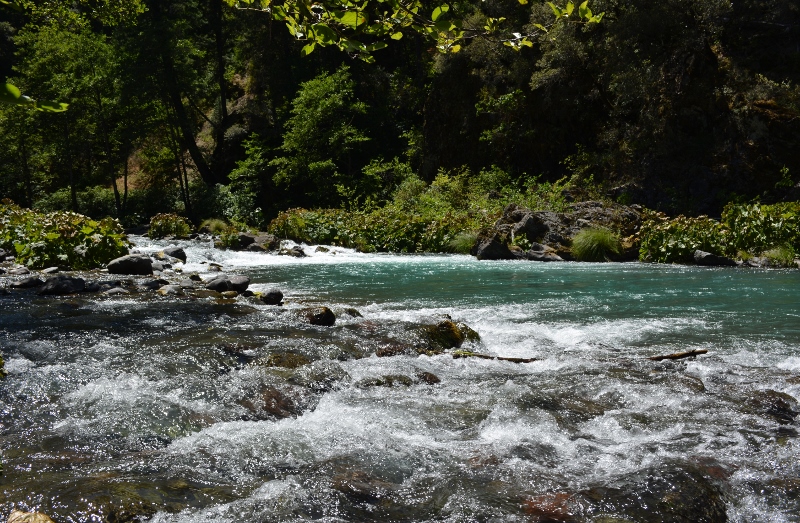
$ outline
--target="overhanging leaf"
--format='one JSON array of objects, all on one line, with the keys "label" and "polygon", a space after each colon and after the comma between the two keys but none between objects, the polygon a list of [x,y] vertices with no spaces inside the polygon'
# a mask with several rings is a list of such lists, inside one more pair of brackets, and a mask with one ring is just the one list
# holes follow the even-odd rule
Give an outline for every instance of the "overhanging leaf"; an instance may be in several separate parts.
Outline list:
[{"label": "overhanging leaf", "polygon": [[434,9],[433,14],[432,12],[431,20],[435,22],[439,19],[441,15],[449,11],[449,6],[445,4],[438,7]]}]

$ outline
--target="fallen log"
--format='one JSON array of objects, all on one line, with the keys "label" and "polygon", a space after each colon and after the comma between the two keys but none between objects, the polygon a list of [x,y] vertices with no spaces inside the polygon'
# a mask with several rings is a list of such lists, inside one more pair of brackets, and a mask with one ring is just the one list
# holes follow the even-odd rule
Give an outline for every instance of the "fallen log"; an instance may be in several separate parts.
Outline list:
[{"label": "fallen log", "polygon": [[461,350],[452,352],[451,354],[454,359],[465,358],[470,357],[482,359],[504,361],[508,361],[514,363],[529,363],[537,360],[534,358],[526,358],[506,357],[494,356],[466,351]]},{"label": "fallen log", "polygon": [[649,359],[654,361],[671,360],[675,360],[692,357],[702,354],[708,353],[708,350],[704,349],[697,349],[690,351],[666,355],[656,356],[650,357]]}]

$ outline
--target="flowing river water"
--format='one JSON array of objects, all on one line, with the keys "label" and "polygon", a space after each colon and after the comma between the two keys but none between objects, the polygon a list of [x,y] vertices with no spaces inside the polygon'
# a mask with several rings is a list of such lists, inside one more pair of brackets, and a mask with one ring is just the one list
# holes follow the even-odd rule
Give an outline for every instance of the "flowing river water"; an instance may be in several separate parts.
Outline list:
[{"label": "flowing river water", "polygon": [[[0,518],[14,508],[42,510],[60,521],[242,522],[293,521],[492,521],[625,523],[659,521],[800,522],[800,446],[796,418],[800,384],[800,271],[703,268],[641,264],[482,262],[466,256],[401,256],[307,249],[308,258],[215,250],[200,242],[184,242],[189,261],[182,270],[208,277],[209,261],[221,264],[226,272],[250,275],[254,292],[277,286],[286,295],[283,307],[264,305],[253,299],[219,300],[154,295],[41,297],[27,290],[0,297],[0,342],[9,375],[0,385],[0,450],[5,470],[0,480]],[[482,338],[463,347],[482,354],[536,359],[528,363],[439,355],[376,356],[382,348],[407,341],[447,316],[476,330]],[[338,316],[334,327],[311,326],[301,321],[297,311],[310,305],[328,305]],[[647,357],[704,348],[709,352],[691,360],[656,362]],[[153,252],[169,244],[137,239],[139,249]]]}]

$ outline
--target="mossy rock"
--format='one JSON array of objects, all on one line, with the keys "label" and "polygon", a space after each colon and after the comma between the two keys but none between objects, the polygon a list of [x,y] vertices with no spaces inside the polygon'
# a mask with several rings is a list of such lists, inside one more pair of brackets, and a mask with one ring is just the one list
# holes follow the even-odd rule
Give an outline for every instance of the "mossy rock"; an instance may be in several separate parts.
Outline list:
[{"label": "mossy rock", "polygon": [[434,325],[423,327],[423,333],[424,345],[421,349],[420,353],[428,353],[437,354],[449,349],[458,348],[462,346],[465,342],[476,342],[480,341],[480,337],[478,333],[463,323],[456,323],[449,319],[446,319]]},{"label": "mossy rock", "polygon": [[271,353],[264,361],[264,365],[271,367],[280,367],[290,369],[294,369],[311,363],[311,360],[307,357],[301,354],[286,352],[280,353]]}]

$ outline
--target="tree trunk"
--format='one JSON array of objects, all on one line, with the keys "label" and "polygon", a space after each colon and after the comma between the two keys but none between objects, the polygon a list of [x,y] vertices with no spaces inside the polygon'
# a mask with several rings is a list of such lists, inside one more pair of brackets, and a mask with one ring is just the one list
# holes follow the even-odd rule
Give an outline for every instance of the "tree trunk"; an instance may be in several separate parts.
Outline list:
[{"label": "tree trunk", "polygon": [[[192,160],[205,183],[210,186],[218,182],[217,177],[202,154],[196,142],[194,127],[187,114],[183,102],[181,90],[178,81],[171,52],[171,48],[166,31],[161,31],[162,39],[159,46],[160,58],[164,74],[162,76],[165,90],[167,94],[166,99],[173,111],[182,137],[182,145],[189,153]],[[160,2],[156,1],[150,5],[154,21],[158,26],[161,19]]]},{"label": "tree trunk", "polygon": [[25,135],[24,128],[20,135],[20,149],[21,163],[24,179],[26,201],[24,205],[29,208],[33,206],[32,183],[32,179],[28,162]]},{"label": "tree trunk", "polygon": [[214,127],[215,146],[213,158],[213,164],[218,172],[224,165],[226,153],[225,146],[225,137],[226,123],[228,118],[226,89],[223,20],[222,0],[210,0],[211,22],[215,38],[215,49],[216,59],[215,78],[219,92],[217,112],[217,116]]}]

